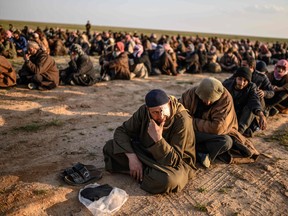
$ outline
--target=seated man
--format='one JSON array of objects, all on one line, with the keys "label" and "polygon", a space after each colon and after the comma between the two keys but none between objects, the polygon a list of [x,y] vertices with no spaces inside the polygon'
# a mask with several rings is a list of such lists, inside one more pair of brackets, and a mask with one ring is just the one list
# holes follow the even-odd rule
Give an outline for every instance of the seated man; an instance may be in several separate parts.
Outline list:
[{"label": "seated man", "polygon": [[132,117],[123,123],[123,125],[117,128],[114,133],[114,139],[107,142],[103,149],[105,165],[106,170],[113,172],[117,172],[128,173],[139,182],[142,189],[152,194],[175,192],[181,191],[187,183],[189,178],[194,175],[196,158],[195,153],[195,140],[191,117],[183,106],[176,98],[172,96],[168,97],[164,91],[159,89],[153,89],[145,96],[145,105],[143,105],[134,113]]},{"label": "seated man", "polygon": [[182,94],[180,101],[189,112],[193,119],[193,126],[195,131],[196,143],[197,159],[208,169],[211,161],[212,162],[218,157],[228,163],[237,163],[237,159],[232,159],[232,155],[227,151],[232,148],[239,151],[242,157],[253,158],[252,161],[257,158],[259,154],[250,142],[238,132],[238,128],[237,117],[234,108],[233,100],[229,92],[225,89],[220,81],[214,78],[206,78],[201,81],[199,85],[192,87]]},{"label": "seated man", "polygon": [[259,118],[259,126],[262,130],[266,129],[267,123],[261,105],[259,97],[257,94],[257,87],[255,83],[251,82],[252,77],[252,73],[248,67],[239,67],[233,76],[233,78],[226,79],[223,83],[224,87],[229,91],[232,96],[237,117],[239,126],[238,130],[241,134],[249,136],[253,135],[246,131],[254,120],[257,115]]},{"label": "seated man", "polygon": [[151,60],[152,70],[151,75],[162,75],[160,74],[168,75],[172,75],[176,76],[177,74],[176,68],[171,56],[165,50],[164,46],[160,44],[159,44],[153,52],[152,51]]},{"label": "seated man", "polygon": [[12,59],[17,57],[17,54],[15,46],[11,39],[12,34],[11,32],[7,30],[2,37],[0,34],[0,55],[3,55],[5,58]]},{"label": "seated man", "polygon": [[179,68],[178,70],[181,70],[185,68],[185,71],[183,72],[189,73],[193,73],[193,74],[202,72],[202,69],[199,61],[199,57],[197,53],[196,53],[194,49],[194,45],[191,41],[190,44],[187,45],[186,50],[185,52],[181,53],[179,52],[177,56]]},{"label": "seated man", "polygon": [[17,30],[13,32],[13,36],[12,40],[15,45],[16,50],[17,54],[17,56],[19,56],[24,57],[24,56],[26,53],[28,48],[27,45],[27,39],[22,35],[21,34],[19,30]]},{"label": "seated man", "polygon": [[[265,100],[273,97],[274,95],[274,91],[272,86],[268,78],[265,74],[260,72],[256,70],[256,61],[254,58],[250,57],[249,57],[246,59],[242,60],[242,66],[247,67],[249,68],[252,74],[252,76],[251,81],[256,84],[257,88],[256,91],[258,96],[260,100],[261,105],[261,109],[264,110],[266,109]],[[254,121],[254,128],[257,127],[257,121]],[[248,133],[252,133],[254,132],[253,127],[250,127],[251,131]]]},{"label": "seated man", "polygon": [[143,78],[147,78],[148,76],[151,72],[151,63],[148,54],[143,50],[143,46],[140,44],[138,44],[134,46],[134,50],[132,54],[129,54],[129,67],[131,74],[131,79],[132,77]]},{"label": "seated man", "polygon": [[12,66],[12,65],[5,57],[0,55],[0,87],[3,88],[14,86],[16,85],[16,72]]},{"label": "seated man", "polygon": [[129,80],[131,79],[131,76],[129,68],[129,59],[127,54],[124,50],[124,43],[120,41],[119,41],[115,44],[113,53],[110,54],[112,55],[107,55],[103,62],[101,66],[101,79],[106,81],[118,79]]},{"label": "seated man", "polygon": [[269,115],[272,116],[276,114],[280,111],[281,113],[286,114],[288,113],[288,61],[283,59],[278,61],[272,73],[267,73],[267,75],[273,87],[275,94],[272,98],[268,99],[266,99],[266,104],[269,111]]},{"label": "seated man", "polygon": [[261,60],[265,62],[267,66],[268,65],[272,63],[271,60],[272,53],[270,51],[267,45],[265,44],[261,44],[260,49],[259,47],[258,60]]},{"label": "seated man", "polygon": [[93,64],[91,60],[88,55],[84,52],[79,44],[73,44],[70,48],[70,57],[71,61],[69,63],[69,67],[65,69],[60,71],[60,73],[61,81],[65,84],[75,85],[90,86],[96,83],[97,80],[96,71],[93,66]]},{"label": "seated man", "polygon": [[211,47],[208,53],[207,54],[207,71],[213,73],[217,73],[221,72],[222,69],[221,68],[220,64],[218,63],[218,59],[217,50],[215,46],[211,46]]},{"label": "seated man", "polygon": [[238,67],[239,66],[239,62],[237,58],[233,53],[233,49],[232,47],[228,49],[221,58],[220,61],[220,65],[222,69],[222,71],[229,72],[230,72],[234,73]]},{"label": "seated man", "polygon": [[28,50],[28,53],[24,55],[24,60],[25,60],[24,64],[20,70],[19,75],[20,79],[17,80],[17,84],[28,84],[28,88],[31,89],[49,90],[54,88],[58,86],[59,82],[59,72],[57,68],[56,64],[53,58],[41,49],[37,43],[33,41],[29,41],[27,46]]}]

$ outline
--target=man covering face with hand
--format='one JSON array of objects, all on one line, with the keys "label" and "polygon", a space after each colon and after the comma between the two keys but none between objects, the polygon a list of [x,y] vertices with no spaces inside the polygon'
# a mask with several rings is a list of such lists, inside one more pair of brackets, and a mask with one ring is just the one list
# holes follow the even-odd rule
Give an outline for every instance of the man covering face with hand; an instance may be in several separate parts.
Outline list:
[{"label": "man covering face with hand", "polygon": [[195,173],[195,138],[191,118],[184,107],[178,101],[174,96],[168,96],[162,89],[153,89],[145,97],[145,102],[131,117],[115,130],[114,135],[114,139],[107,142],[103,149],[106,170],[113,172],[119,172],[129,174],[139,182],[142,189],[152,194],[163,193],[178,192],[184,188],[188,181]]}]

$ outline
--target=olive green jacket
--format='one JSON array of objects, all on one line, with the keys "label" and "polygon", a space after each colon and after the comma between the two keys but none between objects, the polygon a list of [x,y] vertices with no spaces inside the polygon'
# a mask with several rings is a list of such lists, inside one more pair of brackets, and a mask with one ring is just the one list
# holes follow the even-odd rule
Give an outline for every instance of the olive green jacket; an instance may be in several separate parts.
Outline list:
[{"label": "olive green jacket", "polygon": [[[195,165],[196,161],[195,148],[195,137],[191,118],[186,109],[179,103],[175,97],[170,96],[171,106],[171,116],[165,123],[162,136],[163,138],[157,142],[154,142],[147,131],[150,120],[150,116],[147,108],[144,104],[135,112],[131,118],[124,122],[122,126],[118,127],[115,131],[114,136],[114,154],[121,153],[135,153],[135,146],[138,149],[142,149],[141,153],[148,157],[159,167],[169,167],[176,168],[183,163],[188,164],[191,168],[196,169]],[[140,152],[137,150],[137,155]]]}]

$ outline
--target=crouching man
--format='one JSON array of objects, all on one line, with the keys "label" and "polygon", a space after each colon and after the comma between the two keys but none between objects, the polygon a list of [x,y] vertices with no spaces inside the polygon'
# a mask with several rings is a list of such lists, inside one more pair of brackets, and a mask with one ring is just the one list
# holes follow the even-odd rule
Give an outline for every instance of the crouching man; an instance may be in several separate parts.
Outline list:
[{"label": "crouching man", "polygon": [[[180,101],[189,112],[193,119],[193,126],[195,130],[197,158],[198,160],[204,167],[209,168],[211,163],[218,157],[219,159],[228,163],[250,163],[255,161],[259,155],[258,151],[255,149],[252,143],[238,132],[238,124],[232,97],[226,88],[222,84],[220,81],[214,78],[206,78],[201,81],[199,85],[194,86],[183,93]],[[236,150],[239,158],[233,157],[230,153],[230,149]]]},{"label": "crouching man", "polygon": [[129,173],[134,178],[139,181],[142,189],[152,194],[177,192],[184,188],[188,181],[193,175],[196,169],[195,164],[196,160],[195,151],[195,138],[192,124],[192,120],[185,108],[179,103],[175,97],[169,96],[163,91],[159,89],[153,89],[145,97],[145,103],[133,114],[134,115],[114,131],[114,139],[107,142],[103,149],[106,170],[113,172]]},{"label": "crouching man", "polygon": [[17,80],[17,84],[28,84],[28,88],[31,89],[49,90],[57,87],[59,83],[59,72],[57,68],[56,64],[53,58],[45,52],[41,50],[39,44],[33,41],[29,41],[27,46],[28,52],[24,56],[25,63],[22,67],[19,72],[20,79]]}]

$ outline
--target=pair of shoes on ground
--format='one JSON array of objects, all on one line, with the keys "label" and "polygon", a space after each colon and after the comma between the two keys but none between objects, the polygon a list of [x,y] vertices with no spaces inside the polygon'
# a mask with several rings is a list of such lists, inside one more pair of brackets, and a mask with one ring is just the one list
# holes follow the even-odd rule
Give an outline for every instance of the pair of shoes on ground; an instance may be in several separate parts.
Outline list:
[{"label": "pair of shoes on ground", "polygon": [[70,168],[66,168],[61,174],[61,175],[63,179],[67,184],[74,185],[82,185],[87,183],[93,180],[98,180],[102,178],[102,172],[93,165],[85,165],[79,162]]},{"label": "pair of shoes on ground", "polygon": [[209,159],[209,154],[203,153],[198,152],[197,155],[199,159],[201,164],[206,168],[209,168],[211,164],[210,157]]}]

